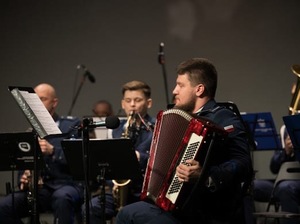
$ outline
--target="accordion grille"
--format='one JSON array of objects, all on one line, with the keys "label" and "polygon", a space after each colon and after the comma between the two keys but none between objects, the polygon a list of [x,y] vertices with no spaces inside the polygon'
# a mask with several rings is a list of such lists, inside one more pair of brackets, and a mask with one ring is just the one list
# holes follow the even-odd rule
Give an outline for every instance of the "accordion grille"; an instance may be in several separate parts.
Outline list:
[{"label": "accordion grille", "polygon": [[[160,127],[158,139],[154,139],[155,142],[153,142],[152,147],[155,147],[155,156],[151,177],[151,182],[149,182],[148,190],[155,199],[157,197],[166,177],[172,169],[171,165],[173,161],[177,154],[183,139],[185,135],[186,130],[192,118],[191,116],[185,113],[183,117],[182,111],[174,109],[171,110],[167,111],[163,114]],[[161,149],[157,151],[156,149]]]}]

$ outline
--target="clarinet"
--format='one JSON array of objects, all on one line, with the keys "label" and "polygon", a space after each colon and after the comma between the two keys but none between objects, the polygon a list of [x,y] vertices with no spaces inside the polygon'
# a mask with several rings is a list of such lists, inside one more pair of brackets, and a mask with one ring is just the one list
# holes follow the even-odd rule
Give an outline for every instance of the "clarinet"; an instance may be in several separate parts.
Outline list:
[{"label": "clarinet", "polygon": [[26,195],[28,206],[28,211],[30,216],[34,215],[33,214],[34,206],[33,208],[34,204],[34,197],[33,188],[32,177],[32,173],[29,171],[30,172],[28,176],[27,174],[28,183],[27,188]]},{"label": "clarinet", "polygon": [[24,173],[27,177],[28,181],[26,188],[23,190],[26,190],[26,196],[28,207],[28,212],[30,219],[30,223],[32,224],[36,224],[40,223],[37,209],[37,204],[35,192],[35,188],[34,184],[35,178],[38,178],[38,180],[37,180],[39,185],[42,185],[42,181],[38,176],[37,177],[33,171],[26,170]]}]

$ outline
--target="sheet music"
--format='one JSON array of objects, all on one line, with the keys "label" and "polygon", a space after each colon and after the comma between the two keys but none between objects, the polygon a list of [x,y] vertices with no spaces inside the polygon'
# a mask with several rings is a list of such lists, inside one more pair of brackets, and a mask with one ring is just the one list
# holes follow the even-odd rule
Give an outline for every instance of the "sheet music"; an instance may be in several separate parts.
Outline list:
[{"label": "sheet music", "polygon": [[16,88],[11,91],[11,92],[17,101],[19,105],[23,111],[25,115],[35,130],[39,135],[42,138],[48,135],[61,134],[60,130],[54,121],[52,117],[36,93],[30,93],[26,91],[19,90]]}]

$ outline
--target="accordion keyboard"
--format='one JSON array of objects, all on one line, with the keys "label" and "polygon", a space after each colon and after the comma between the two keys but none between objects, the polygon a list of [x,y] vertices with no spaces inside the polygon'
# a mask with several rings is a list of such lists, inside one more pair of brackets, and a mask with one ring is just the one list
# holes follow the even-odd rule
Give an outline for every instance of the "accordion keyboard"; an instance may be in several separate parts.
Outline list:
[{"label": "accordion keyboard", "polygon": [[[203,139],[203,136],[200,136],[194,133],[193,133],[188,143],[184,154],[180,162],[181,163],[185,164],[186,162],[186,160],[193,159],[194,159],[200,146]],[[177,198],[183,185],[183,182],[181,182],[178,180],[178,176],[175,174],[168,189],[166,196],[171,202],[175,204]]]}]

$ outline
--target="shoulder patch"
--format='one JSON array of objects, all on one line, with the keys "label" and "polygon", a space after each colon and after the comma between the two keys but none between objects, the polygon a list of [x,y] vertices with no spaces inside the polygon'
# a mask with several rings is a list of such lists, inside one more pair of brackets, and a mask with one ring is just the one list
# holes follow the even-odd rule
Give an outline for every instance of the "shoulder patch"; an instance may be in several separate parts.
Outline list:
[{"label": "shoulder patch", "polygon": [[229,133],[234,131],[234,126],[232,125],[227,125],[229,126],[225,126],[224,129],[225,131]]}]

